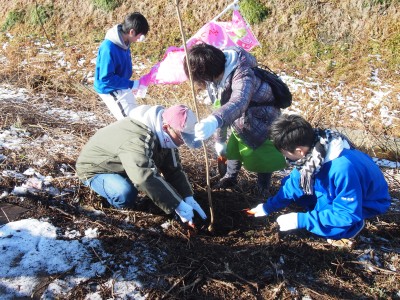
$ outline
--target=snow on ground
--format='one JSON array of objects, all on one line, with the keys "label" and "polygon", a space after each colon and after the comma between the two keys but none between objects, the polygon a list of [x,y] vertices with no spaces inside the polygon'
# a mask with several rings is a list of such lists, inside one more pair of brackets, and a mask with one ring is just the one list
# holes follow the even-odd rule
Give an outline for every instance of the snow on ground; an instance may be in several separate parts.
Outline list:
[{"label": "snow on ground", "polygon": [[[112,266],[116,264],[112,259],[111,255],[104,251],[98,238],[97,228],[88,228],[82,237],[79,232],[66,230],[64,233],[60,228],[54,227],[48,220],[25,219],[3,225],[0,229],[0,255],[2,259],[0,266],[0,293],[1,299],[14,299],[20,297],[31,297],[47,281],[51,282],[46,288],[41,299],[54,299],[65,295],[80,283],[88,279],[97,277],[105,273],[107,266]],[[154,257],[146,250],[147,246],[138,243],[132,245],[132,251],[120,253],[120,258],[125,262],[117,267],[120,272],[104,284],[113,288],[113,293],[117,299],[143,299],[147,298],[138,291],[143,284],[136,278],[143,274],[143,266],[145,266],[145,272],[150,273],[154,271],[157,263],[162,257]],[[100,286],[90,286],[91,292],[85,299],[101,299],[100,292]]]},{"label": "snow on ground", "polygon": [[[20,297],[30,297],[39,289],[45,280],[50,280],[41,299],[53,299],[66,294],[82,281],[105,273],[108,265],[115,264],[110,255],[102,247],[96,228],[87,228],[83,236],[78,232],[54,227],[49,220],[26,219],[6,224],[0,227],[0,253],[2,260],[0,267],[0,299],[14,299]],[[138,291],[143,284],[137,279],[143,269],[150,274],[158,261],[162,259],[162,254],[156,257],[148,250],[147,246],[139,243],[132,245],[132,251],[121,253],[121,257],[127,262],[117,268],[121,271],[105,284],[113,288],[114,294],[118,299],[145,299],[147,295],[143,295]],[[61,135],[54,143],[49,143],[50,137],[45,135],[33,139],[28,129],[13,126],[0,130],[0,151],[7,149],[17,151],[23,148],[38,147],[46,143],[47,153],[66,153],[76,156],[78,149],[71,147],[71,143],[62,143],[75,137],[68,134]],[[354,89],[353,94],[344,96],[341,85],[333,89],[314,83],[312,79],[308,82],[282,74],[282,77],[293,91],[300,91],[314,99],[318,99],[322,96],[328,94],[337,101],[339,107],[346,110],[355,118],[359,118],[361,99],[365,98],[366,91]],[[40,174],[32,167],[22,174],[11,170],[3,170],[0,176],[18,178],[24,184],[15,187],[12,193],[21,197],[41,190],[56,196],[65,192],[52,188],[52,177]],[[89,112],[69,111],[52,106],[51,102],[40,101],[40,110],[67,122],[85,122],[102,126],[94,114]],[[0,88],[0,103],[4,101],[21,105],[38,97],[45,97],[45,95],[30,95],[27,90],[2,84]],[[365,114],[372,114],[373,108],[380,104],[391,91],[391,86],[383,85],[378,76],[378,72],[374,72],[370,82],[376,82],[376,89],[368,91],[370,98]],[[69,73],[79,71],[72,68],[72,64],[66,61],[64,53],[53,50],[54,45],[48,44],[42,45],[38,42],[36,46],[41,47],[40,54],[55,57],[55,67],[65,67]],[[83,78],[89,83],[93,80],[93,72],[95,60],[91,58],[81,58],[77,65]],[[379,166],[384,167],[387,176],[398,176],[399,162],[374,159]],[[384,104],[380,109],[380,116],[383,124],[390,126],[394,119],[399,119],[400,111],[389,111]],[[100,286],[93,286],[86,299],[101,299]],[[303,113],[295,102],[290,109],[291,112]],[[44,165],[46,157],[36,160],[36,166]],[[135,70],[143,70],[144,64],[134,65]],[[0,154],[0,162],[8,158],[4,154]],[[62,171],[65,176],[75,176],[70,172]],[[399,207],[399,199],[394,199],[395,207]],[[5,43],[2,47],[4,51],[9,44]],[[8,193],[3,193],[0,198],[6,197]],[[139,267],[138,255],[142,259]],[[0,61],[5,62],[4,58],[0,56]],[[400,102],[400,94],[396,98]],[[64,99],[69,102],[74,99]]]},{"label": "snow on ground", "polygon": [[[334,88],[331,88],[328,84],[324,85],[317,83],[311,78],[307,81],[301,80],[292,76],[282,74],[281,77],[289,87],[292,92],[299,92],[314,100],[320,100],[326,97],[335,100],[334,102],[337,102],[337,109],[343,114],[347,113],[350,117],[350,120],[364,120],[366,116],[370,118],[375,117],[374,110],[379,106],[379,117],[382,124],[387,127],[392,126],[395,120],[400,120],[400,111],[394,110],[389,110],[388,105],[388,97],[393,91],[393,86],[387,85],[383,85],[375,86],[375,89],[367,88],[364,90],[360,88],[351,90],[351,94],[345,93],[344,85],[340,84]],[[301,114],[303,114],[295,100],[289,110]],[[380,80],[376,76],[371,78],[369,84],[373,86]],[[366,96],[367,92],[373,96]],[[367,105],[365,105],[366,97],[368,101]]]},{"label": "snow on ground", "polygon": [[[35,102],[37,108],[41,111],[45,113],[55,117],[59,120],[67,121],[71,122],[75,122],[79,121],[84,122],[91,124],[98,124],[98,120],[93,112],[81,111],[76,112],[71,110],[67,111],[58,107],[54,107],[51,102],[43,101],[37,101],[40,99],[42,100],[48,98],[47,96],[43,94],[31,95],[26,88],[15,88],[6,84],[2,84],[4,85],[0,85],[0,101],[6,101],[13,104],[22,106],[29,102]],[[62,99],[65,102],[73,101],[75,100],[69,97],[66,97]],[[100,124],[100,126],[104,126],[107,124]]]}]

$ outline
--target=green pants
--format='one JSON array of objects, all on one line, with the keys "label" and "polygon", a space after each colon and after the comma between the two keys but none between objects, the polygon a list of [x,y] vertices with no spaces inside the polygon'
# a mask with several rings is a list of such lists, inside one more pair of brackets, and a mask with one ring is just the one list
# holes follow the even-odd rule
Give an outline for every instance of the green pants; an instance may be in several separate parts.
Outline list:
[{"label": "green pants", "polygon": [[227,158],[231,160],[239,160],[243,163],[243,167],[247,170],[252,172],[263,173],[268,173],[282,169],[287,165],[283,156],[276,148],[270,140],[266,140],[262,145],[255,149],[253,149],[245,144],[243,142],[233,131],[229,138],[227,146]]}]

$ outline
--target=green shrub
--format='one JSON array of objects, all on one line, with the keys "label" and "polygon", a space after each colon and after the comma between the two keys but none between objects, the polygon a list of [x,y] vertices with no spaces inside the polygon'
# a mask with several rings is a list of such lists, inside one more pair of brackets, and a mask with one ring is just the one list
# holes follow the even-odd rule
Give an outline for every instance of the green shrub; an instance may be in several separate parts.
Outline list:
[{"label": "green shrub", "polygon": [[25,16],[26,12],[23,10],[12,10],[14,11],[10,11],[7,16],[5,21],[2,26],[2,31],[5,31],[10,29],[15,25],[18,23],[23,23]]},{"label": "green shrub", "polygon": [[240,2],[240,10],[242,13],[245,19],[251,24],[257,24],[263,21],[270,13],[270,9],[265,6],[258,0],[244,0]]},{"label": "green shrub", "polygon": [[118,7],[121,3],[120,4],[121,0],[92,0],[95,7],[96,7],[105,11],[111,11]]},{"label": "green shrub", "polygon": [[38,25],[46,23],[51,17],[54,13],[54,9],[53,5],[36,5],[38,6],[33,6],[30,11],[29,18],[29,22],[34,25]]},{"label": "green shrub", "polygon": [[390,51],[391,57],[389,58],[389,62],[394,68],[395,70],[400,64],[400,58],[399,54],[400,44],[400,32],[396,34],[387,39],[384,44],[384,47],[388,47],[386,48]]}]

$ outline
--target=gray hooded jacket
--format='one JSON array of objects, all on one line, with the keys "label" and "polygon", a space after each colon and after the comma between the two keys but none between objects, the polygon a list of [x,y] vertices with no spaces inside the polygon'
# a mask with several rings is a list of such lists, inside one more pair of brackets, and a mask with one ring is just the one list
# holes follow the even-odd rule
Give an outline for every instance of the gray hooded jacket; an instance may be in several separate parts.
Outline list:
[{"label": "gray hooded jacket", "polygon": [[260,80],[254,73],[252,68],[257,66],[256,58],[240,47],[231,47],[224,50],[224,53],[227,59],[223,78],[219,84],[208,83],[207,88],[210,99],[214,102],[220,99],[221,107],[214,111],[213,114],[217,119],[222,120],[222,125],[216,133],[216,137],[217,141],[222,142],[226,141],[227,129],[230,125],[246,145],[250,146],[254,149],[262,145],[268,137],[268,132],[271,124],[281,113],[280,108],[273,106],[274,98],[271,88],[267,83]]}]

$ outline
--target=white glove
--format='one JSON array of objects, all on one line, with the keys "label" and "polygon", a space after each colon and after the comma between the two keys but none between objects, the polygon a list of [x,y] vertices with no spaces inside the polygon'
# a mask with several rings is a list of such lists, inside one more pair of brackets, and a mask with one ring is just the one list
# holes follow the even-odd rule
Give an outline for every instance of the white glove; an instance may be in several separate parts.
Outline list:
[{"label": "white glove", "polygon": [[208,139],[215,131],[218,127],[218,122],[216,118],[212,115],[211,115],[206,118],[195,124],[195,141]]},{"label": "white glove", "polygon": [[133,83],[132,90],[137,90],[138,89],[140,84],[139,80],[134,80]]},{"label": "white glove", "polygon": [[207,216],[203,210],[197,202],[193,197],[194,196],[189,196],[184,199],[185,202],[189,205],[199,214],[202,219],[206,219],[207,217]]},{"label": "white glove", "polygon": [[255,207],[249,210],[248,213],[254,215],[254,217],[261,217],[266,216],[269,214],[264,210],[263,205],[264,207],[264,203],[260,203]]},{"label": "white glove", "polygon": [[181,201],[177,208],[176,207],[175,211],[179,216],[181,219],[183,223],[189,222],[189,224],[193,224],[192,220],[194,216],[193,210],[192,206],[188,205],[185,201]]},{"label": "white glove", "polygon": [[226,143],[222,143],[216,142],[215,145],[215,149],[218,156],[226,156],[227,143],[226,145]]},{"label": "white glove", "polygon": [[286,231],[299,228],[298,227],[298,218],[297,213],[288,213],[290,214],[285,214],[278,217],[277,219],[277,223],[278,223],[280,227],[280,231]]}]

